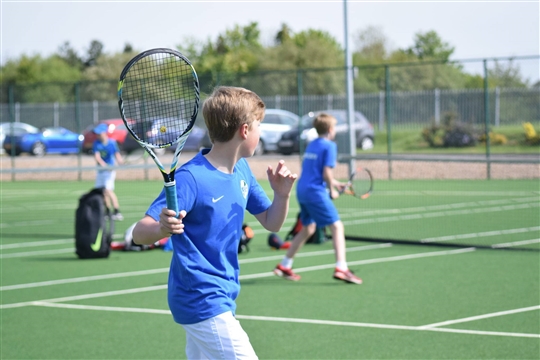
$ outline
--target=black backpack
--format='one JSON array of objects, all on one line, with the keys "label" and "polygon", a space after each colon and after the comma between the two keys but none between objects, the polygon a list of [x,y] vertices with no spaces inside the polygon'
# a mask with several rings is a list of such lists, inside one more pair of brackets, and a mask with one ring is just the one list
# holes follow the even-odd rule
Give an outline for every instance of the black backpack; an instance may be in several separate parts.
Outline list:
[{"label": "black backpack", "polygon": [[110,253],[110,246],[112,239],[112,235],[114,232],[114,221],[108,216],[106,216],[106,208],[104,199],[103,188],[96,188],[80,197],[79,201],[79,205],[76,211],[75,226],[75,241],[76,253],[80,259],[103,258],[107,258]]}]

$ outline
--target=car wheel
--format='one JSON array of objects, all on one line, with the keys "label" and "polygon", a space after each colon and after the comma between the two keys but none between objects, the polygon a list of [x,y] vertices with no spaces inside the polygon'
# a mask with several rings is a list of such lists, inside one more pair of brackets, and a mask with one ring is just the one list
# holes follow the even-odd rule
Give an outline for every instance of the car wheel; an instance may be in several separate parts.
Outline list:
[{"label": "car wheel", "polygon": [[254,155],[258,156],[263,155],[265,151],[264,148],[264,142],[261,140],[259,140],[259,142],[254,152]]},{"label": "car wheel", "polygon": [[368,137],[364,137],[366,138],[361,139],[359,146],[362,150],[369,150],[373,149],[374,145],[373,139],[372,139]]},{"label": "car wheel", "polygon": [[46,147],[45,144],[39,141],[33,145],[31,149],[31,153],[32,155],[40,157],[45,155],[46,151]]}]

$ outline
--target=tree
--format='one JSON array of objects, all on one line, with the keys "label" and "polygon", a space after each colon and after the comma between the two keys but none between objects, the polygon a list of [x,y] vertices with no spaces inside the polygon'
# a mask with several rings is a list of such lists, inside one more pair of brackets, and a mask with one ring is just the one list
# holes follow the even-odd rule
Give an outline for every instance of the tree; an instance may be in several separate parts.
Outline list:
[{"label": "tree", "polygon": [[16,101],[21,102],[39,102],[68,101],[73,95],[73,83],[81,80],[81,72],[79,68],[70,66],[65,60],[57,55],[54,55],[44,59],[37,55],[31,57],[24,55],[19,59],[8,61],[2,68],[2,84],[16,84],[15,93]]},{"label": "tree", "polygon": [[103,45],[100,41],[96,40],[92,40],[89,47],[84,63],[85,68],[86,67],[90,67],[95,65],[98,58],[102,55],[104,46]]},{"label": "tree", "polygon": [[94,65],[85,69],[82,80],[84,81],[82,86],[80,95],[82,101],[99,100],[116,100],[116,94],[117,82],[120,74],[125,65],[137,54],[133,50],[130,52],[125,52],[108,55],[104,54],[97,58]]},{"label": "tree", "polygon": [[278,32],[275,37],[275,44],[278,45],[286,43],[286,42],[291,40],[292,32],[292,31],[289,27],[289,26],[284,23],[281,25],[281,29]]},{"label": "tree", "polygon": [[493,88],[496,87],[519,88],[524,88],[528,87],[528,80],[522,80],[521,70],[518,64],[514,64],[513,60],[509,60],[506,64],[502,63],[497,60],[495,60],[493,68],[488,69],[488,76],[489,86]]},{"label": "tree", "polygon": [[454,52],[454,47],[450,46],[447,42],[444,42],[436,32],[432,30],[425,33],[418,32],[415,36],[413,46],[407,49],[407,52],[414,55],[420,60],[437,59],[447,61]]},{"label": "tree", "polygon": [[387,57],[389,51],[387,47],[388,40],[380,27],[368,26],[367,28],[357,33],[353,40],[355,45],[355,53],[358,55],[357,60],[359,64],[366,63],[364,64],[382,63]]},{"label": "tree", "polygon": [[59,47],[57,53],[59,57],[65,60],[67,64],[75,68],[82,69],[84,61],[78,54],[76,50],[72,47],[68,40]]},{"label": "tree", "polygon": [[253,22],[245,26],[235,25],[232,29],[228,29],[225,33],[218,36],[215,42],[209,40],[203,44],[191,39],[184,43],[184,45],[178,46],[179,50],[185,53],[196,66],[198,70],[201,74],[207,73],[243,73],[255,70],[258,64],[258,55],[263,49],[259,39],[260,35],[257,22]]},{"label": "tree", "polygon": [[[276,70],[319,69],[315,71],[309,71],[303,72],[303,93],[310,94],[345,93],[344,69],[344,57],[343,50],[340,45],[329,33],[318,30],[310,29],[293,35],[288,40],[266,49],[260,57],[260,69],[269,70]],[[296,72],[285,72],[287,73],[276,74],[272,81],[267,81],[266,90],[274,93],[293,94],[297,92],[297,81]]]}]

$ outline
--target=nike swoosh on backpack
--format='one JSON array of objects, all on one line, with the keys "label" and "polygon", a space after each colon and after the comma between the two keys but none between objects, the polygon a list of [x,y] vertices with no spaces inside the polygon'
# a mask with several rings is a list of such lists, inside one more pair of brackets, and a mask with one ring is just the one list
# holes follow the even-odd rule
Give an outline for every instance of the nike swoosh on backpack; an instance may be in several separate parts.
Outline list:
[{"label": "nike swoosh on backpack", "polygon": [[96,240],[91,246],[91,249],[96,252],[100,250],[101,246],[102,238],[102,229],[100,228],[97,235]]}]

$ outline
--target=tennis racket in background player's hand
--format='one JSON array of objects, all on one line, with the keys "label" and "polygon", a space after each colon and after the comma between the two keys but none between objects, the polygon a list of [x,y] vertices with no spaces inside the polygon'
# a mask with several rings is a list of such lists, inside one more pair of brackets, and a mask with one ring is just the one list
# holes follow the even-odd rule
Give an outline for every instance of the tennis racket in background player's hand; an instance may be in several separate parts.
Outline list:
[{"label": "tennis racket in background player's hand", "polygon": [[346,194],[351,195],[359,199],[365,199],[369,197],[373,189],[373,177],[371,173],[368,169],[364,168],[357,168],[356,171],[351,174],[349,179],[347,183],[342,192]]},{"label": "tennis racket in background player's hand", "polygon": [[[118,88],[119,109],[123,120],[130,134],[146,151],[156,164],[164,177],[167,208],[179,212],[174,178],[179,156],[192,129],[198,113],[200,95],[198,78],[195,70],[189,60],[178,51],[162,48],[157,48],[142,52],[129,61],[121,73]],[[157,149],[163,149],[177,145],[169,171],[168,173],[156,155]]]}]

